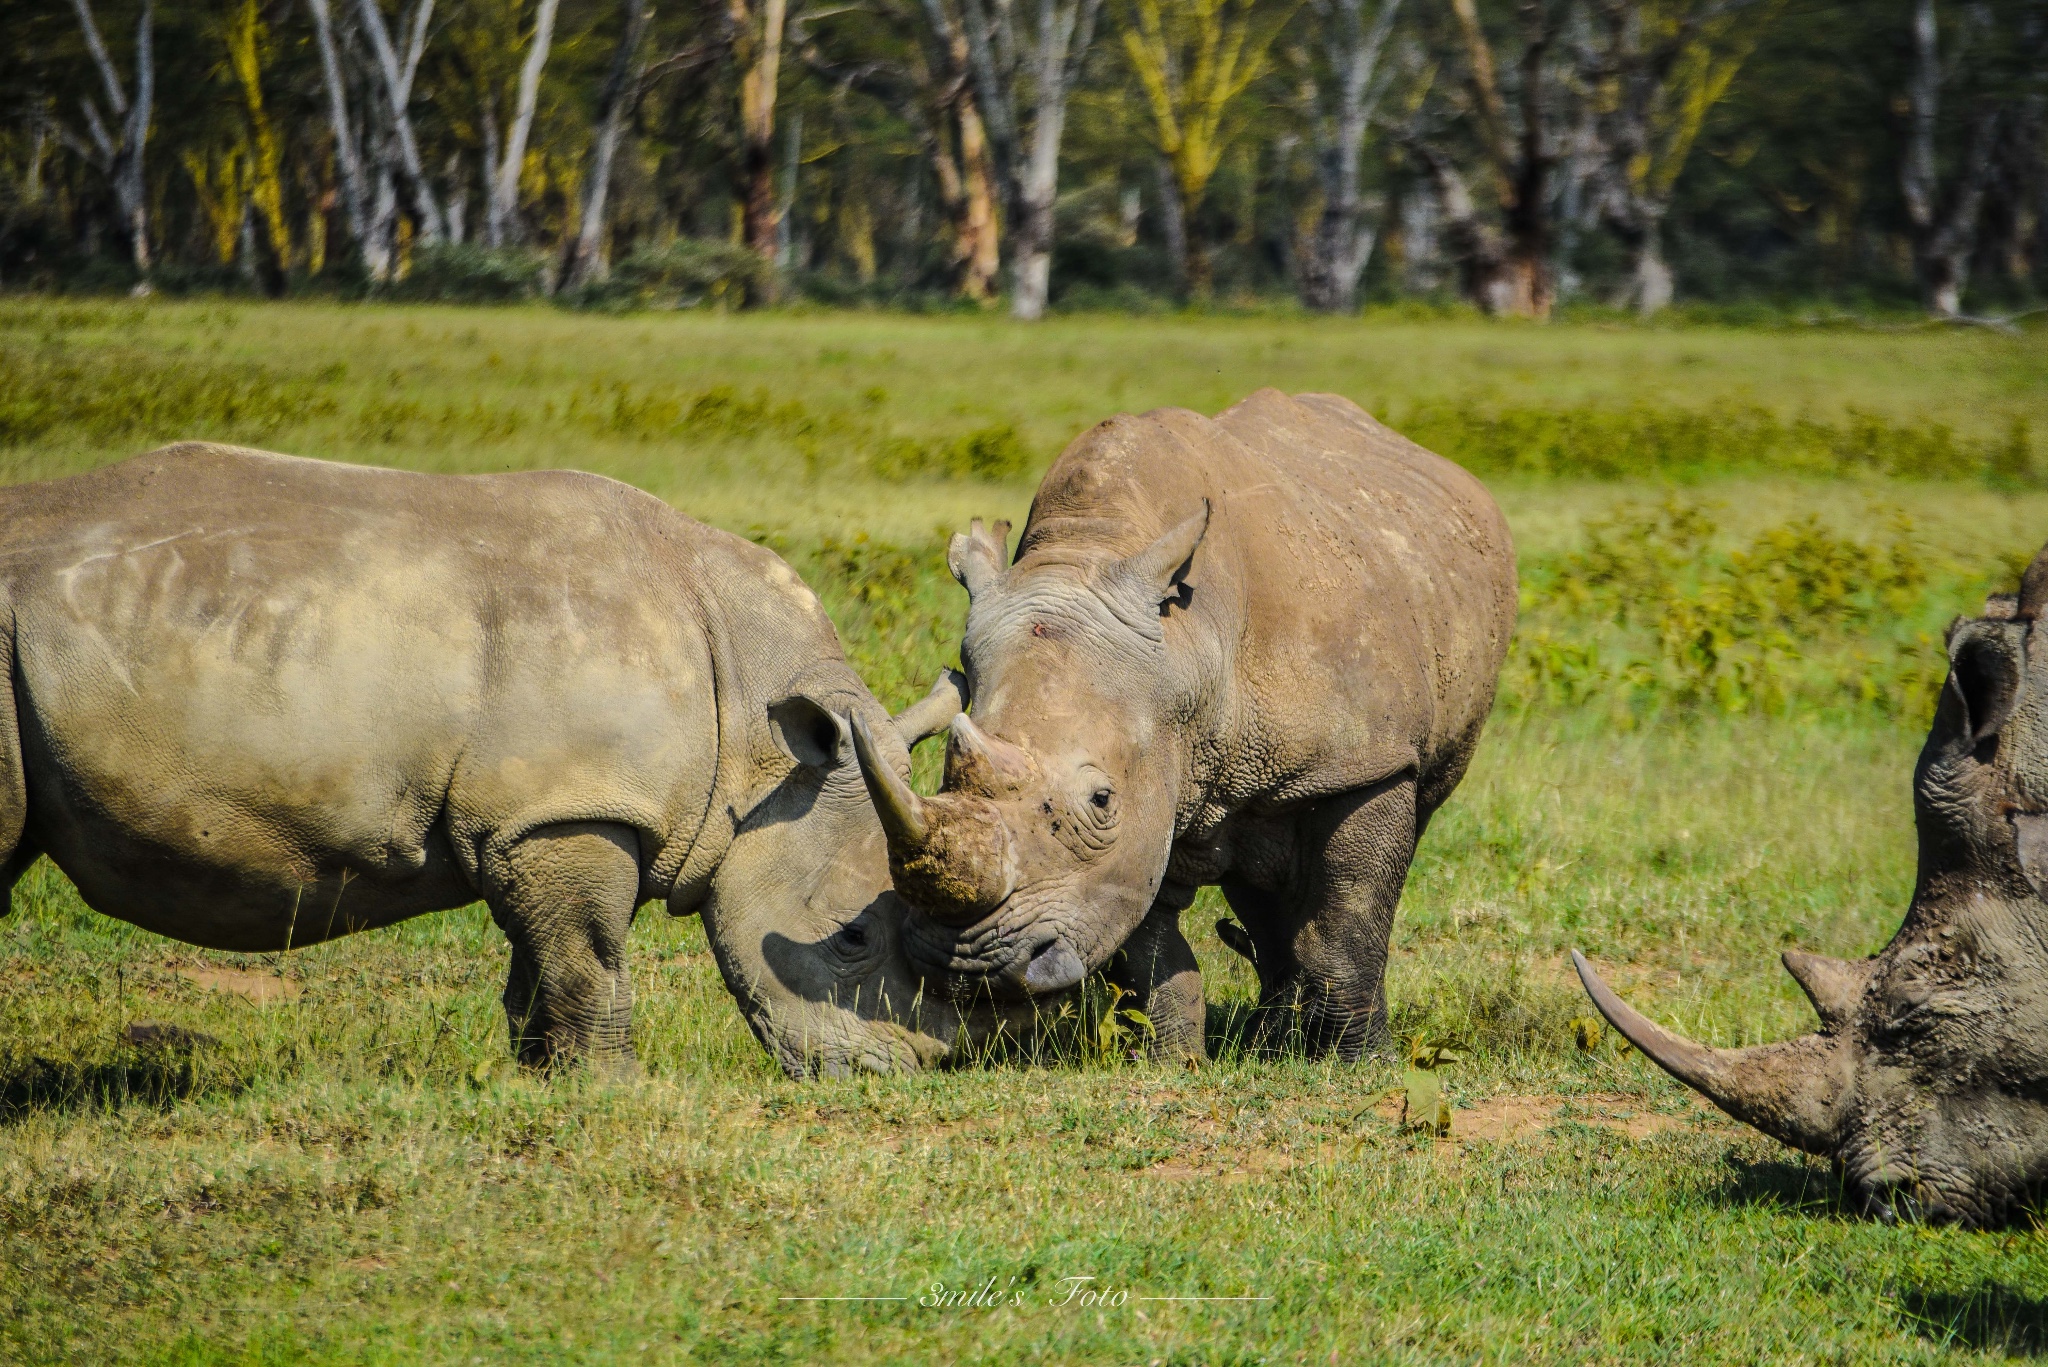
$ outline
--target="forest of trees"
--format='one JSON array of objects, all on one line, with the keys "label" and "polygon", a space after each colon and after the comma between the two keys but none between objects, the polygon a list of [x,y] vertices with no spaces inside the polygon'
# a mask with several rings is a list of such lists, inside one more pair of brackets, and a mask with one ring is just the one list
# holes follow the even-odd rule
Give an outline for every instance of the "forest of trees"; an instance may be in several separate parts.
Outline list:
[{"label": "forest of trees", "polygon": [[1540,316],[1573,299],[1655,312],[1676,299],[1921,308],[1943,317],[2025,308],[2048,272],[2048,0],[206,0],[12,0],[0,65],[0,288],[341,293],[486,298],[546,292],[571,301],[859,302],[1004,307],[1015,313],[1295,295],[1306,308],[1337,313],[1373,300],[1460,298],[1490,313]]}]

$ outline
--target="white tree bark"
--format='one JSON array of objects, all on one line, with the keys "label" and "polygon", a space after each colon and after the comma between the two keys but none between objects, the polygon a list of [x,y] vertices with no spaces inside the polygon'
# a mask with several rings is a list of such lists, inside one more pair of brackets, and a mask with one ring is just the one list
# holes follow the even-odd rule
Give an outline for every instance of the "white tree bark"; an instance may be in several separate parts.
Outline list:
[{"label": "white tree bark", "polygon": [[137,29],[134,91],[132,97],[124,90],[87,0],[72,0],[86,44],[100,76],[112,114],[120,123],[119,141],[110,135],[89,96],[82,103],[97,160],[113,191],[122,232],[128,236],[136,269],[146,276],[151,266],[148,230],[144,152],[153,116],[154,78],[153,43],[153,0],[144,0]]},{"label": "white tree bark", "polygon": [[598,104],[597,123],[577,234],[571,242],[562,280],[567,288],[581,287],[603,277],[607,265],[603,248],[612,167],[637,93],[643,68],[638,54],[654,12],[651,0],[625,0],[624,26]]},{"label": "white tree bark", "polygon": [[[1961,317],[1961,297],[1967,282],[1969,261],[1990,176],[2001,111],[1994,104],[1982,104],[1972,121],[1963,163],[1944,201],[1936,157],[1936,138],[1943,79],[1936,0],[1915,0],[1911,22],[1913,61],[1907,84],[1908,134],[1900,171],[1902,195],[1913,232],[1915,265],[1926,307],[1935,318]],[[1976,28],[1989,27],[1989,17],[1981,3],[1968,7]],[[1951,55],[1951,65],[1959,65],[1960,52]]]},{"label": "white tree bark", "polygon": [[345,219],[351,237],[373,279],[381,282],[389,276],[389,255],[370,237],[363,158],[348,111],[346,84],[327,0],[305,0],[314,20],[328,104],[330,126],[336,149]]},{"label": "white tree bark", "polygon": [[534,32],[521,69],[514,114],[492,188],[486,219],[486,244],[495,248],[507,245],[522,237],[517,215],[519,181],[537,103],[538,85],[550,52],[558,0],[539,0]]},{"label": "white tree bark", "polygon": [[1363,0],[1311,0],[1333,91],[1313,90],[1315,165],[1324,201],[1316,229],[1303,254],[1300,287],[1304,305],[1320,312],[1347,312],[1355,305],[1358,282],[1371,253],[1377,234],[1365,223],[1361,189],[1361,158],[1365,135],[1385,85],[1374,78],[1398,13],[1400,0],[1380,0],[1370,28],[1365,21]]},{"label": "white tree bark", "polygon": [[[999,2],[993,23],[983,0],[962,0],[961,9],[977,101],[981,107],[1008,209],[1012,240],[1012,314],[1027,321],[1042,318],[1048,299],[1051,256],[1055,233],[1058,163],[1068,104],[1093,36],[1101,0],[1038,0],[1034,31],[1024,42],[1015,28],[1021,4]],[[1031,114],[1028,152],[1022,145],[1017,109],[1029,93]],[[1028,64],[1019,57],[1029,51]]]},{"label": "white tree bark", "polygon": [[377,0],[359,0],[358,9],[363,29],[383,80],[387,119],[398,149],[401,177],[413,203],[417,230],[422,243],[438,243],[444,236],[441,211],[425,174],[409,114],[410,92],[424,48],[434,0],[419,0],[409,30],[406,58],[402,66]]}]

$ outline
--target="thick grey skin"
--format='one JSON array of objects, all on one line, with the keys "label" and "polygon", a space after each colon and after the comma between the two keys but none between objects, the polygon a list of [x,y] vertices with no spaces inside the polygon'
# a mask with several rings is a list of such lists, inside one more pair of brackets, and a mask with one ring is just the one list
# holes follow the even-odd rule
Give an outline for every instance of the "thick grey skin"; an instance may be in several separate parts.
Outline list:
[{"label": "thick grey skin", "polygon": [[[1510,532],[1485,488],[1461,469],[1406,440],[1342,397],[1260,391],[1212,420],[1176,408],[1111,419],[1075,440],[1044,478],[1011,566],[985,532],[954,540],[954,568],[972,595],[962,653],[975,713],[953,722],[946,792],[922,805],[945,848],[892,838],[892,867],[915,910],[905,937],[912,960],[963,999],[1057,992],[1102,967],[1140,996],[1166,1053],[1200,1057],[1204,1011],[1198,967],[1177,920],[1200,886],[1219,884],[1243,925],[1223,928],[1256,965],[1263,993],[1259,1040],[1355,1057],[1384,1037],[1386,946],[1416,840],[1464,773],[1489,710],[1518,607]],[[947,871],[980,857],[984,906],[948,905]]]},{"label": "thick grey skin", "polygon": [[2020,598],[1994,597],[1982,618],[1957,620],[1948,631],[1949,676],[1913,777],[1919,866],[1911,905],[1897,934],[1881,953],[1856,963],[1793,952],[1783,960],[1817,1008],[1821,1031],[1793,1041],[1742,1050],[1710,1050],[1668,1034],[1623,1004],[1576,954],[1581,975],[1602,1012],[1649,1056],[1734,1116],[1795,1147],[1834,1159],[1852,1199],[1876,1216],[1991,1226],[2026,1215],[2048,1186],[2048,803],[2048,555],[2045,549],[2028,570]]},{"label": "thick grey skin", "polygon": [[[970,1024],[943,1004],[923,1005],[896,944],[903,908],[890,889],[881,834],[846,742],[849,716],[871,723],[890,762],[908,774],[905,742],[844,661],[833,628],[810,592],[780,559],[617,482],[566,471],[455,478],[339,465],[188,443],[65,480],[0,489],[0,698],[0,902],[35,856],[48,853],[96,910],[193,944],[238,951],[284,950],[483,899],[513,947],[505,1000],[515,1050],[532,1065],[574,1058],[631,1067],[627,931],[641,902],[702,914],[722,972],[760,1039],[792,1073],[917,1067],[944,1059]],[[920,709],[931,731],[959,707],[956,693]]]}]

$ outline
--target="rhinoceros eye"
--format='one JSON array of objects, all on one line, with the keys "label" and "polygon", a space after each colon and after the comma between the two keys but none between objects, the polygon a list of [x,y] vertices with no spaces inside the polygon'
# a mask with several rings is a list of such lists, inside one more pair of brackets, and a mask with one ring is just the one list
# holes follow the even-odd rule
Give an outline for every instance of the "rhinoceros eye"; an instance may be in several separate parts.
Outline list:
[{"label": "rhinoceros eye", "polygon": [[868,930],[858,919],[841,927],[834,937],[841,948],[849,950],[862,950],[868,945]]},{"label": "rhinoceros eye", "polygon": [[1113,792],[1107,788],[1099,788],[1092,794],[1090,800],[1093,806],[1099,810],[1107,810],[1113,798]]}]

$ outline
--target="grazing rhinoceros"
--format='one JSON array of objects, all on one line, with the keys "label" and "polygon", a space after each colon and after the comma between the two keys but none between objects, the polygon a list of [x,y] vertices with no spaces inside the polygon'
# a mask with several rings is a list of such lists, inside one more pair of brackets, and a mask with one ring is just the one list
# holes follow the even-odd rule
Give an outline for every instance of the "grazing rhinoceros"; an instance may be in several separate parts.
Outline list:
[{"label": "grazing rhinoceros", "polygon": [[1981,619],[1957,619],[1947,634],[1950,671],[1913,778],[1919,871],[1904,923],[1884,951],[1858,963],[1787,951],[1782,960],[1820,1016],[1820,1032],[1786,1042],[1742,1049],[1710,1049],[1669,1034],[1623,1003],[1575,951],[1573,958],[1586,988],[1606,1018],[1649,1058],[1733,1116],[1794,1147],[1833,1159],[1853,1199],[1877,1216],[1990,1226],[2021,1214],[2048,1186],[2048,901],[2048,611],[2048,549],[2027,570],[2020,595],[1993,597]]},{"label": "grazing rhinoceros", "polygon": [[1355,1056],[1385,1031],[1384,975],[1391,924],[1417,838],[1464,773],[1488,712],[1515,620],[1517,587],[1510,534],[1488,492],[1466,472],[1403,438],[1342,397],[1262,390],[1213,420],[1176,408],[1110,419],[1073,442],[1043,480],[1011,566],[1004,567],[1005,524],[953,538],[949,560],[971,598],[961,655],[975,709],[952,720],[943,793],[921,799],[902,783],[882,736],[855,722],[856,746],[886,829],[897,888],[914,910],[903,937],[912,961],[963,999],[1056,993],[1106,965],[1152,1017],[1161,1052],[1200,1056],[1204,1010],[1198,968],[1177,920],[1200,886],[1218,883],[1243,924],[1218,927],[1256,965],[1263,997],[1258,1039]]},{"label": "grazing rhinoceros", "polygon": [[882,835],[850,752],[847,717],[859,719],[881,764],[908,773],[908,743],[940,729],[962,704],[954,679],[892,723],[844,661],[833,627],[798,576],[767,550],[703,526],[621,483],[569,471],[452,478],[332,464],[188,443],[73,478],[0,489],[0,679],[0,878],[0,902],[39,852],[51,856],[95,909],[180,940],[227,950],[273,952],[483,899],[513,946],[505,1005],[520,1058],[535,1065],[570,1056],[630,1066],[627,932],[639,903],[661,899],[674,915],[700,910],[721,971],[760,1039],[791,1072],[913,1068],[943,1057],[969,1022],[943,1003],[924,1002],[896,944],[902,908],[889,886]]}]

